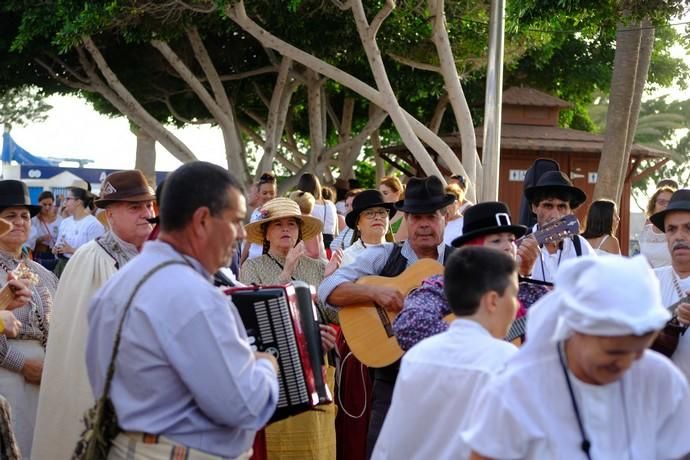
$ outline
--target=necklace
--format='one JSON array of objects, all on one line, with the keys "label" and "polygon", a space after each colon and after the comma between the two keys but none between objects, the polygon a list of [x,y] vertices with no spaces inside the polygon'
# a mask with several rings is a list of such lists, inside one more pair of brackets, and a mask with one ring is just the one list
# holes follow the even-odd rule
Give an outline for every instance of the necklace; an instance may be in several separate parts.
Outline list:
[{"label": "necklace", "polygon": [[672,270],[673,277],[672,278],[673,284],[679,299],[683,299],[686,295],[681,288],[679,278],[675,270]]},{"label": "necklace", "polygon": [[[284,270],[284,266],[268,252],[266,254],[281,270],[282,271]],[[291,274],[290,279],[294,281],[295,281],[295,279]]]}]

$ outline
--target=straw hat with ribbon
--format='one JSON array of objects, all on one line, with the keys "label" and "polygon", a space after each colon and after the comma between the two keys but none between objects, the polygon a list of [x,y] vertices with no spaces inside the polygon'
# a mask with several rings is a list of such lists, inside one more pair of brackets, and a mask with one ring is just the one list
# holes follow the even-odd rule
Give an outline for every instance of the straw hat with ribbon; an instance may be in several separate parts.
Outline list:
[{"label": "straw hat with ribbon", "polygon": [[298,204],[289,198],[279,197],[271,200],[264,204],[259,210],[260,219],[245,225],[245,230],[247,234],[246,240],[252,243],[259,244],[263,244],[265,236],[264,224],[284,218],[295,218],[300,222],[301,236],[303,240],[308,240],[317,236],[322,230],[323,225],[320,220],[311,216],[305,216],[301,214]]}]

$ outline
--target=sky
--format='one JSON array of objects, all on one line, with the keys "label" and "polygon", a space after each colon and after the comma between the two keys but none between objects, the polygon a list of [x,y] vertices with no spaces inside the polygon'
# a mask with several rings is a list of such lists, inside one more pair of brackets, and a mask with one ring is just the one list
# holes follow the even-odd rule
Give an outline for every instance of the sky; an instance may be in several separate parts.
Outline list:
[{"label": "sky", "polygon": [[[48,117],[45,122],[32,124],[26,127],[16,127],[10,132],[16,143],[34,155],[49,157],[78,158],[94,160],[87,167],[119,169],[134,168],[135,159],[136,139],[129,129],[129,125],[124,117],[112,118],[99,114],[84,100],[74,95],[62,96],[56,95],[48,98],[47,102],[54,108],[48,112]],[[199,159],[226,166],[222,136],[219,129],[208,126],[194,126],[181,129],[170,128],[196,154]],[[169,171],[175,169],[181,163],[157,143],[156,170],[161,171]],[[690,90],[683,91],[678,88],[664,88],[646,97],[666,95],[676,99],[690,99]],[[678,46],[672,50],[674,56],[683,57],[690,65],[690,53]],[[690,14],[679,20],[684,22],[690,19]],[[63,166],[76,166],[76,164],[63,163]]]}]

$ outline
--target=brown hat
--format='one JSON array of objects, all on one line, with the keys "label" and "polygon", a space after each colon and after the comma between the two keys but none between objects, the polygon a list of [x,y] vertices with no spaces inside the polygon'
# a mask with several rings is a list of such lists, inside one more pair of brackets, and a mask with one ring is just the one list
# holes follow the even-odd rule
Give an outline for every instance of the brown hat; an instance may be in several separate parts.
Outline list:
[{"label": "brown hat", "polygon": [[155,200],[154,191],[149,185],[145,177],[141,171],[137,170],[128,170],[111,173],[107,176],[101,187],[101,194],[99,199],[94,202],[100,208],[105,208],[109,203],[121,201],[130,202],[151,201]]},{"label": "brown hat", "polygon": [[263,244],[265,235],[261,225],[263,224],[286,217],[293,217],[300,221],[302,236],[302,240],[308,240],[314,237],[322,231],[322,224],[320,220],[311,216],[306,215],[302,215],[298,204],[289,198],[279,197],[271,200],[264,204],[258,211],[260,219],[245,225],[245,230],[247,234],[246,240],[252,243],[259,244]]}]

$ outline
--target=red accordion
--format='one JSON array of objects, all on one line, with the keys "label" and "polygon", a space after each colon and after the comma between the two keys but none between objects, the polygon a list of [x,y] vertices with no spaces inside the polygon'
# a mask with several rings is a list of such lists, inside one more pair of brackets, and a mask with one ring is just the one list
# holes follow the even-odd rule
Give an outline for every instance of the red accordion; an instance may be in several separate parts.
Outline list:
[{"label": "red accordion", "polygon": [[288,285],[236,287],[225,290],[238,310],[250,340],[258,351],[271,353],[277,359],[279,366],[279,399],[276,411],[269,423],[295,415],[320,405],[332,403],[332,396],[325,380],[322,368],[325,364],[317,312],[314,302],[314,289],[306,283],[296,281]]}]

